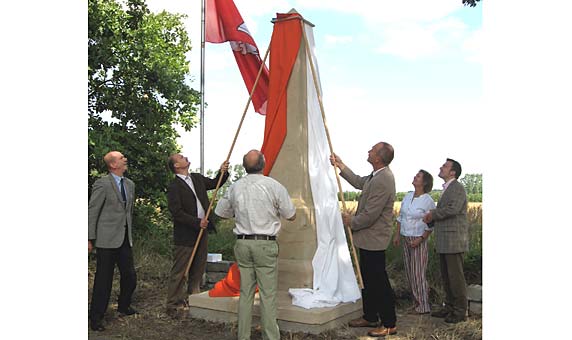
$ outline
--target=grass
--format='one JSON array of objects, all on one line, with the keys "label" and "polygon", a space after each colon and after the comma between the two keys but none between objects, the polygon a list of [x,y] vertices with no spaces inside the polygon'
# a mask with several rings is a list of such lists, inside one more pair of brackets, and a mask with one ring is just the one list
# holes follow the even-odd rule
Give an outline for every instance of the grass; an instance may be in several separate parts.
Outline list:
[{"label": "grass", "polygon": [[[220,324],[194,319],[173,320],[164,313],[168,276],[172,261],[172,225],[168,218],[148,203],[138,209],[138,226],[147,221],[148,225],[137,230],[133,249],[138,281],[133,300],[134,306],[142,313],[133,317],[121,318],[114,312],[117,307],[116,300],[119,290],[119,275],[116,269],[110,303],[105,320],[107,330],[101,334],[89,331],[89,338],[95,340],[112,339],[144,339],[148,340],[179,339],[209,340],[227,338],[236,338],[236,324]],[[387,250],[388,271],[396,296],[400,332],[396,335],[387,338],[394,340],[408,339],[473,340],[482,339],[482,321],[480,317],[471,317],[468,321],[454,325],[449,325],[441,322],[414,321],[406,326],[407,317],[403,316],[404,309],[410,306],[411,294],[403,270],[401,247],[395,248],[391,246]],[[470,224],[471,242],[470,249],[465,258],[465,271],[468,284],[481,283],[482,227],[482,205],[478,204],[469,204],[468,215]],[[233,220],[219,220],[217,224],[218,234],[209,234],[209,253],[222,253],[225,260],[234,260],[233,249],[235,238],[232,232]],[[373,339],[365,336],[367,329],[351,329],[347,327],[341,327],[318,335],[299,333],[282,332],[280,340],[318,340]],[[436,256],[432,251],[427,275],[431,287],[430,298],[433,303],[439,303],[443,297]],[[88,260],[88,299],[90,299],[95,271],[95,256],[91,253]],[[260,331],[254,331],[252,339],[261,339]],[[395,214],[400,207],[397,201]],[[430,237],[430,250],[433,245]],[[350,206],[356,203],[346,202]]]},{"label": "grass", "polygon": [[[477,284],[482,285],[482,203],[469,203],[467,213],[469,224],[470,242],[469,251],[465,255],[464,270],[467,284]],[[391,280],[397,299],[402,301],[406,305],[412,297],[408,283],[405,276],[401,246],[395,248],[391,242],[386,252],[388,274]],[[220,220],[217,226],[218,233],[209,235],[209,252],[222,253],[224,260],[234,261],[233,249],[236,238],[232,232],[234,225],[233,219],[228,220]],[[428,242],[430,251],[427,275],[430,287],[430,301],[436,304],[441,302],[444,296],[439,269],[439,261],[434,249],[433,237],[430,237]],[[354,212],[357,207],[357,201],[348,201],[345,206],[349,212]],[[398,215],[401,202],[394,202],[394,216]]]}]

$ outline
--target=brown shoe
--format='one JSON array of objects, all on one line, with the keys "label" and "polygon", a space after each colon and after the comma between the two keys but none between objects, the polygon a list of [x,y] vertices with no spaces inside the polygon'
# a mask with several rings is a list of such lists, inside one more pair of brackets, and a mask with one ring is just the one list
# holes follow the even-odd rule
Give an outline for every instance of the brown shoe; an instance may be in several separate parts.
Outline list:
[{"label": "brown shoe", "polygon": [[352,320],[349,323],[349,327],[376,327],[378,326],[378,322],[370,322],[366,320],[363,318],[360,318]]},{"label": "brown shoe", "polygon": [[375,337],[384,337],[388,335],[392,335],[397,334],[397,329],[396,327],[386,328],[382,326],[383,327],[377,328],[368,332],[368,336]]}]

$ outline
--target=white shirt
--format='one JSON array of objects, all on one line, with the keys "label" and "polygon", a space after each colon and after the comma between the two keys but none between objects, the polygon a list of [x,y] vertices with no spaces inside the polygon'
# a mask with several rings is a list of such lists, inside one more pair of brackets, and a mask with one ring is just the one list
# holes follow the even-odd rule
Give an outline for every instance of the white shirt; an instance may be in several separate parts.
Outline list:
[{"label": "white shirt", "polygon": [[259,174],[249,174],[231,185],[222,199],[218,203],[215,210],[216,214],[224,218],[235,217],[235,227],[232,231],[238,235],[246,234],[250,235],[254,234],[274,236],[277,235],[281,226],[280,217],[289,218],[295,215],[296,210],[285,187],[277,181],[272,178]]},{"label": "white shirt", "polygon": [[435,208],[435,204],[430,195],[426,193],[421,195],[418,197],[414,197],[414,192],[412,191],[406,194],[402,201],[399,215],[396,220],[401,224],[400,231],[401,235],[415,237],[421,236],[425,230],[431,230],[423,220],[423,218],[430,210]]},{"label": "white shirt", "polygon": [[450,184],[451,183],[455,180],[457,179],[455,178],[453,178],[451,179],[445,183],[443,184],[443,188],[442,193],[444,193],[446,189],[447,189]]},{"label": "white shirt", "polygon": [[373,171],[371,175],[372,175],[372,177],[376,175],[378,173],[384,169],[386,168],[384,167],[381,168],[375,171]]},{"label": "white shirt", "polygon": [[177,174],[177,176],[184,180],[186,184],[190,187],[194,194],[196,199],[197,213],[197,217],[201,219],[205,218],[205,211],[201,203],[198,198],[197,194],[195,190],[194,185],[190,176],[186,176],[179,174]]}]

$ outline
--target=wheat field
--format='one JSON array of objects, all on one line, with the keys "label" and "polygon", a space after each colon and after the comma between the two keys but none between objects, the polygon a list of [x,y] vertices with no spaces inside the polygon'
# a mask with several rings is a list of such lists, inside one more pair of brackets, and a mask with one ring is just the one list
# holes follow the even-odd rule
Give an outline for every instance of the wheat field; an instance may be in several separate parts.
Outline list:
[{"label": "wheat field", "polygon": [[[482,210],[482,202],[469,202],[467,208],[469,212],[477,210],[477,211]],[[357,208],[358,202],[356,201],[347,201],[345,202],[346,208],[346,210],[350,212],[354,212]],[[396,201],[395,203],[394,201],[394,214],[396,215],[400,212],[401,203],[400,201]],[[339,203],[341,208],[343,205],[341,201]]]}]

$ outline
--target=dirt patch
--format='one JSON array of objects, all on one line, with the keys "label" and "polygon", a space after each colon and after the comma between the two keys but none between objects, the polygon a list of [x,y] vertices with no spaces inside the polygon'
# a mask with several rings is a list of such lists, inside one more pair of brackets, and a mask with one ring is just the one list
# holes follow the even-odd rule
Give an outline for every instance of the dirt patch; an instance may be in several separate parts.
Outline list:
[{"label": "dirt patch", "polygon": [[[186,339],[201,340],[236,339],[236,324],[213,323],[188,317],[174,319],[165,313],[165,304],[167,275],[163,264],[162,270],[152,272],[144,271],[138,265],[138,285],[133,298],[133,305],[140,313],[132,316],[122,317],[116,312],[119,283],[117,272],[114,279],[112,297],[104,321],[106,330],[102,332],[94,332],[88,329],[88,338],[94,340],[104,340],[113,339],[178,340]],[[427,315],[412,315],[405,312],[408,302],[404,301],[398,301],[398,334],[387,338],[396,340],[401,339],[454,339],[473,340],[482,339],[482,322],[480,317],[472,316],[467,321],[454,325],[448,325],[441,319],[433,318]],[[368,327],[356,329],[343,326],[318,335],[282,332],[281,340],[318,340],[375,339],[367,336]],[[90,260],[89,283],[89,297],[91,297],[94,271],[94,262]],[[262,339],[260,330],[254,329],[252,335],[253,340]]]}]

